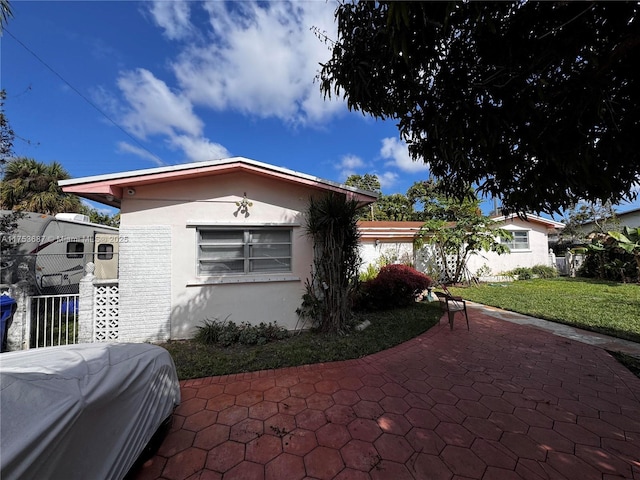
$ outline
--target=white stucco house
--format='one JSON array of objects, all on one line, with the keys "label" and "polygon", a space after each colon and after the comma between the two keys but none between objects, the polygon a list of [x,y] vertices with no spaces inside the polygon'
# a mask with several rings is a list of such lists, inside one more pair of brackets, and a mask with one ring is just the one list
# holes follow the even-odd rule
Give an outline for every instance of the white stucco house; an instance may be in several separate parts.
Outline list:
[{"label": "white stucco house", "polygon": [[425,223],[418,221],[358,221],[358,227],[360,234],[360,256],[362,260],[360,271],[365,271],[370,264],[378,265],[383,258],[387,261],[404,263],[408,260],[414,263],[414,239]]},{"label": "white stucco house", "polygon": [[531,267],[537,265],[556,266],[549,251],[549,236],[557,233],[565,227],[563,223],[528,213],[526,221],[516,215],[492,217],[494,221],[501,224],[501,228],[508,231],[513,235],[513,239],[508,241],[502,240],[510,247],[510,253],[501,255],[491,252],[483,251],[471,256],[468,265],[469,271],[474,274],[485,265],[490,269],[493,276],[520,267]]},{"label": "white stucco house", "polygon": [[[544,265],[555,266],[549,254],[549,235],[556,233],[565,226],[559,222],[530,214],[525,221],[516,215],[494,217],[493,220],[512,233],[514,239],[507,241],[511,253],[501,255],[485,251],[477,252],[470,257],[468,264],[469,273],[475,276],[479,269],[487,270],[494,276],[518,267],[531,267],[535,265]],[[400,262],[404,258],[410,258],[418,269],[430,273],[428,265],[429,259],[429,246],[425,246],[421,251],[414,251],[414,241],[424,222],[361,221],[359,225],[361,236],[361,255],[363,259],[362,272],[370,264],[378,262],[381,257],[389,258],[395,256]]]},{"label": "white stucco house", "polygon": [[119,254],[120,337],[129,341],[157,341],[191,338],[205,319],[227,319],[239,323],[275,322],[289,329],[295,328],[298,318],[295,311],[300,305],[306,279],[310,277],[313,260],[312,242],[305,232],[305,213],[310,197],[332,192],[354,198],[364,205],[376,201],[376,194],[290,170],[239,157],[59,181],[64,191],[121,209]]},{"label": "white stucco house", "polygon": [[[616,220],[618,221],[621,228],[624,227],[636,228],[640,227],[640,208],[636,208],[629,210],[615,213]],[[580,228],[585,235],[587,235],[597,230],[594,221],[589,221],[591,222],[586,222],[581,225]]]}]

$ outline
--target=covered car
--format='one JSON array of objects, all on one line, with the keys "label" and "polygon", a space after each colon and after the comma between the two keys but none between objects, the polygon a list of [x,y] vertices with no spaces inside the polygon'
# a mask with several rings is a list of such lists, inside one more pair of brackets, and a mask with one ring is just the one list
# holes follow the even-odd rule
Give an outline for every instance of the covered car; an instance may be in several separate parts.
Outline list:
[{"label": "covered car", "polygon": [[161,426],[167,424],[180,400],[180,390],[174,363],[168,352],[161,347],[147,344],[96,343],[42,348],[33,350],[3,353],[0,357],[0,409],[1,415],[0,476],[3,480],[18,479],[123,479]]}]

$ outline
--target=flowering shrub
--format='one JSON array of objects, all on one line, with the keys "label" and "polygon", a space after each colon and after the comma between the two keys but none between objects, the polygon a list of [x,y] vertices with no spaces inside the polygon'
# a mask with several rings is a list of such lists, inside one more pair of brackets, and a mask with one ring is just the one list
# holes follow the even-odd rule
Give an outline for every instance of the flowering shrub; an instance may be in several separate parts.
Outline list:
[{"label": "flowering shrub", "polygon": [[432,279],[428,276],[406,265],[393,264],[382,267],[378,275],[373,279],[362,284],[362,293],[358,303],[361,308],[383,309],[409,305],[416,300],[416,297],[426,289],[432,285]]}]

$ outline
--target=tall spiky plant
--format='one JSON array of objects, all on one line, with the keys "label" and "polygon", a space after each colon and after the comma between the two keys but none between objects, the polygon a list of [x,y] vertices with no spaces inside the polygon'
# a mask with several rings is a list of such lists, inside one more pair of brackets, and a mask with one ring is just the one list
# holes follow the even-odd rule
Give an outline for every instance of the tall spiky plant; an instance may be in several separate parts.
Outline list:
[{"label": "tall spiky plant", "polygon": [[345,330],[351,317],[350,303],[352,292],[357,286],[360,259],[358,251],[359,241],[359,234],[357,226],[357,218],[360,208],[357,201],[335,193],[331,193],[323,197],[310,199],[306,217],[307,222],[306,227],[307,234],[313,238],[314,257],[313,278],[307,282],[307,291],[304,297],[303,306],[297,311],[300,316],[311,316],[320,330],[339,333]]}]

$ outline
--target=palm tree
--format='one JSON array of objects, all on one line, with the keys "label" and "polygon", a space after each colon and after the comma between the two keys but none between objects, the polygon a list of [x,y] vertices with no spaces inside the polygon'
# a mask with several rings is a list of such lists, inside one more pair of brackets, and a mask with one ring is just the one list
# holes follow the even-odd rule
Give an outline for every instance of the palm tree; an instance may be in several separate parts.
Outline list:
[{"label": "palm tree", "polygon": [[69,174],[57,161],[47,165],[30,158],[19,157],[9,161],[6,166],[3,181],[0,190],[0,203],[3,209],[10,210],[20,210],[54,215],[60,212],[82,212],[82,204],[77,196],[65,193],[58,185],[58,181],[70,178]]},{"label": "palm tree", "polygon": [[4,25],[7,21],[9,17],[13,16],[13,14],[9,4],[8,0],[0,0],[0,32],[4,29]]}]

